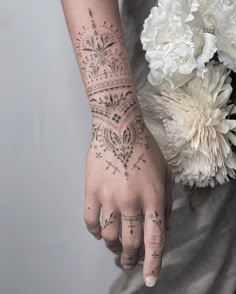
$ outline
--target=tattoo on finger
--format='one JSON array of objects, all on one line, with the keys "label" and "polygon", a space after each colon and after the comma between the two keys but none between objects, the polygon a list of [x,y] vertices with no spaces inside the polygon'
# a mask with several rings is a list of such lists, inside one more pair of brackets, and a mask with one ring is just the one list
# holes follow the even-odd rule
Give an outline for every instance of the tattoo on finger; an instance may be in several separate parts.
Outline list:
[{"label": "tattoo on finger", "polygon": [[155,250],[152,254],[153,259],[157,259],[159,256],[159,255]]},{"label": "tattoo on finger", "polygon": [[126,257],[127,255],[127,260],[131,263],[133,263],[137,261],[139,256],[139,249],[129,249],[125,248],[124,247],[123,252],[125,255]]},{"label": "tattoo on finger", "polygon": [[136,228],[135,222],[139,222],[141,219],[141,214],[136,215],[134,216],[130,216],[122,214],[122,220],[126,222],[128,222],[128,228],[130,229],[130,233],[132,236],[135,226]]},{"label": "tattoo on finger", "polygon": [[109,217],[105,219],[104,224],[102,228],[103,230],[105,229],[115,221],[116,217],[115,213],[112,211],[109,216]]},{"label": "tattoo on finger", "polygon": [[163,226],[162,228],[163,223],[161,218],[160,215],[159,215],[157,210],[155,210],[155,215],[153,219],[152,217],[152,221],[157,224],[157,225],[163,235]]}]

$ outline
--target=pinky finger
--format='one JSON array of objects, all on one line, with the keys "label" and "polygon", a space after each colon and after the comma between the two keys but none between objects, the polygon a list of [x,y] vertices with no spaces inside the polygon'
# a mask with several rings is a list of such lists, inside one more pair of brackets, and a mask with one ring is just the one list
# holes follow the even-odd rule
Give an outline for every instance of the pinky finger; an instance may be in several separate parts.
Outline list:
[{"label": "pinky finger", "polygon": [[101,207],[100,203],[92,201],[87,200],[86,202],[85,200],[84,215],[84,219],[86,226],[88,230],[95,238],[99,240],[102,238],[101,233],[101,228],[100,219],[99,221],[100,215]]}]

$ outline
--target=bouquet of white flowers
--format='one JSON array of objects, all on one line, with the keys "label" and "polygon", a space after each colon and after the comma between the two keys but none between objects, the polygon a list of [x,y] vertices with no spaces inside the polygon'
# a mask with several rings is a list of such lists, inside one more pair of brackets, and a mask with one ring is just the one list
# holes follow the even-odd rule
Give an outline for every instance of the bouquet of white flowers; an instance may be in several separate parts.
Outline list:
[{"label": "bouquet of white flowers", "polygon": [[157,139],[165,157],[172,169],[175,181],[198,187],[214,186],[218,183],[222,184],[236,176],[236,156],[232,149],[236,144],[236,121],[233,116],[236,112],[236,107],[232,98],[233,88],[232,77],[236,71],[236,0],[159,0],[158,5],[152,8],[149,17],[145,20],[141,38],[143,48],[146,52],[145,57],[149,64],[150,71],[148,77],[151,95],[144,97],[139,97],[144,114],[144,118]]}]

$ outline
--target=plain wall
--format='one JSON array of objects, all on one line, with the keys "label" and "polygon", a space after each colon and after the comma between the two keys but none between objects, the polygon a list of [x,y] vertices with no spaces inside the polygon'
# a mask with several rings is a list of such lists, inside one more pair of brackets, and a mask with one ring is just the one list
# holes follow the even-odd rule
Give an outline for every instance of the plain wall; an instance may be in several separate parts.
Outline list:
[{"label": "plain wall", "polygon": [[91,115],[81,78],[65,23],[60,1],[50,0],[16,0],[6,1],[0,0],[0,294],[107,294],[110,285],[121,270],[114,264],[114,257],[105,247],[103,241],[97,241],[87,231],[83,220],[85,160],[91,134]]}]

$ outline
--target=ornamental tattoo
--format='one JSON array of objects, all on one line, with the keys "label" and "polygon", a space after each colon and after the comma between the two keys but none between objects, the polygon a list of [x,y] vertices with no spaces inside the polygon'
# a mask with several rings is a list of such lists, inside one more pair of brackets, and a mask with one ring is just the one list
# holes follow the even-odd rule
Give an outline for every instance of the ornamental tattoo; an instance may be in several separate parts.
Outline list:
[{"label": "ornamental tattoo", "polygon": [[129,65],[124,41],[121,30],[104,21],[98,24],[95,22],[93,12],[89,9],[88,13],[91,23],[87,27],[83,26],[77,37],[77,46],[78,56],[81,61],[81,69],[94,120],[93,127],[93,143],[90,147],[96,149],[96,158],[102,158],[105,152],[112,152],[115,158],[120,162],[119,167],[107,160],[107,170],[110,170],[114,174],[122,172],[128,180],[128,170],[140,169],[142,163],[146,162],[141,153],[137,158],[132,158],[132,164],[130,161],[135,146],[142,145],[144,150],[149,148],[145,135],[145,126],[137,100],[136,90],[132,78],[132,74]]},{"label": "ornamental tattoo", "polygon": [[132,265],[130,266],[136,265],[137,262],[139,258],[139,249],[131,249],[123,248],[123,253],[126,257],[128,261],[128,264],[125,265]]},{"label": "ornamental tattoo", "polygon": [[130,233],[132,236],[135,226],[136,228],[135,222],[140,222],[142,216],[141,215],[141,214],[136,215],[134,216],[130,216],[122,214],[122,220],[128,222],[128,228],[130,229]]},{"label": "ornamental tattoo", "polygon": [[111,212],[108,219],[107,217],[104,222],[103,230],[107,228],[110,224],[114,223],[115,219],[115,215],[114,212]]},{"label": "ornamental tattoo", "polygon": [[152,221],[158,226],[158,230],[159,228],[161,235],[160,233],[161,239],[160,241],[163,242],[164,234],[163,230],[163,226],[161,218],[158,213],[156,209],[155,211],[155,216],[156,217],[152,218]]}]

